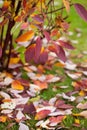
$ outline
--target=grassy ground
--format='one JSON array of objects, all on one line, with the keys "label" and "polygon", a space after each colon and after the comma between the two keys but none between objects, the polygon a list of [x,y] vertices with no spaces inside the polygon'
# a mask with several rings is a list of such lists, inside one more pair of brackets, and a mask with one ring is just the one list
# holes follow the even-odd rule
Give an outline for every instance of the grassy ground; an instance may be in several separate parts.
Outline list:
[{"label": "grassy ground", "polygon": [[[87,58],[87,55],[82,55],[81,58],[74,58],[77,57],[79,55],[83,54],[83,51],[87,51],[87,23],[82,20],[78,15],[73,7],[72,7],[70,12],[70,16],[68,20],[68,21],[72,22],[71,23],[69,31],[74,33],[72,34],[74,35],[69,36],[72,42],[72,43],[76,48],[75,50],[71,52],[71,55],[74,62],[79,62],[77,63],[82,62],[86,62]],[[66,76],[64,80],[60,83],[55,84],[55,86],[64,85],[68,85],[69,87],[68,89],[64,89],[64,90],[60,88],[58,89],[56,90],[58,91],[53,91],[52,87],[53,85],[52,83],[49,88],[49,89],[46,90],[41,93],[40,95],[43,99],[48,100],[53,97],[56,95],[54,94],[65,92],[72,91],[73,89],[71,85],[72,79],[67,76]],[[47,71],[46,73],[50,73],[55,74],[53,73],[57,72],[62,76],[67,75],[64,72],[63,68],[55,67],[55,65],[51,71]],[[68,116],[64,122],[63,122],[65,126],[71,128],[73,123],[73,117]],[[7,123],[3,124],[0,123],[0,130],[7,130],[6,125],[7,127]],[[87,119],[83,120],[82,118],[81,120],[81,124],[87,128],[86,123],[87,125]],[[18,128],[16,124],[15,126],[8,130],[18,130]],[[86,7],[87,3],[87,2],[83,1],[83,3],[81,0],[77,0],[77,2],[82,2]],[[34,120],[30,122],[32,127],[33,127],[34,124]],[[73,127],[72,130],[79,130],[79,128]],[[82,35],[79,37],[78,38],[78,33]],[[76,110],[76,112],[79,110],[74,109],[73,111],[75,112]],[[75,44],[75,42],[77,43],[78,41],[78,44]]]}]

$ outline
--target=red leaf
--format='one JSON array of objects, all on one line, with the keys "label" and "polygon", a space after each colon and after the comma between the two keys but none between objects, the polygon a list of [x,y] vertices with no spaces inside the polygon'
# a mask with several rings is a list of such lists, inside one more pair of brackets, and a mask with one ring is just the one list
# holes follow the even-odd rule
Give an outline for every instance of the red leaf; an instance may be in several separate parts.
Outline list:
[{"label": "red leaf", "polygon": [[36,115],[35,118],[36,120],[40,120],[46,118],[49,113],[50,115],[50,110],[41,110],[43,111],[39,111]]},{"label": "red leaf", "polygon": [[60,46],[56,44],[54,44],[56,49],[57,49],[56,53],[60,60],[61,59],[64,63],[66,60],[66,58],[65,53],[61,46]]},{"label": "red leaf", "polygon": [[74,107],[69,104],[64,104],[66,103],[62,100],[57,100],[55,104],[55,108],[56,107],[60,109],[70,109]]},{"label": "red leaf", "polygon": [[39,58],[42,46],[42,42],[40,37],[38,37],[36,41],[35,52],[35,56],[34,59],[36,63]]},{"label": "red leaf", "polygon": [[25,61],[28,62],[32,60],[33,60],[35,53],[35,44],[34,44],[30,46],[29,46],[25,53]]},{"label": "red leaf", "polygon": [[46,38],[49,43],[50,40],[50,34],[46,31],[44,31],[45,38]]},{"label": "red leaf", "polygon": [[0,46],[0,59],[2,55],[2,48]]},{"label": "red leaf", "polygon": [[23,8],[26,8],[26,0],[23,0]]},{"label": "red leaf", "polygon": [[34,115],[36,112],[36,110],[33,104],[34,103],[29,103],[31,104],[25,104],[23,112],[25,114],[30,114]]},{"label": "red leaf", "polygon": [[57,41],[61,44],[60,45],[68,49],[72,49],[71,50],[75,48],[68,42],[65,42],[61,40],[59,40]]},{"label": "red leaf", "polygon": [[40,54],[39,61],[37,61],[41,64],[45,64],[48,58],[48,52],[46,51],[44,51]]},{"label": "red leaf", "polygon": [[87,22],[87,11],[81,4],[77,3],[75,4],[74,5],[74,6],[77,12],[82,19]]},{"label": "red leaf", "polygon": [[64,116],[58,116],[56,117],[50,117],[49,119],[51,124],[52,123],[57,123],[57,124],[62,122],[62,121],[64,118]]}]

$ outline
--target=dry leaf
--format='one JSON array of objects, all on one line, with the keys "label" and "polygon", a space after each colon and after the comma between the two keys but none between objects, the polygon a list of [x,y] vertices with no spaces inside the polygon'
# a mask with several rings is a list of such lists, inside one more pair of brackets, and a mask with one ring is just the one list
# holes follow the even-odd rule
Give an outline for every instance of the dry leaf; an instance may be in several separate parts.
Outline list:
[{"label": "dry leaf", "polygon": [[9,65],[13,64],[17,64],[19,62],[20,58],[16,57],[14,58],[10,58],[10,60]]},{"label": "dry leaf", "polygon": [[22,86],[20,81],[16,80],[15,79],[12,83],[11,87],[14,89],[19,90],[24,90],[24,87]]},{"label": "dry leaf", "polygon": [[71,11],[70,10],[70,5],[69,0],[63,0],[63,3],[65,7],[67,12]]},{"label": "dry leaf", "polygon": [[7,116],[0,116],[0,122],[4,122],[2,123],[6,122],[7,118]]},{"label": "dry leaf", "polygon": [[31,30],[23,34],[16,39],[16,42],[25,42],[29,40],[31,40],[34,35],[34,32]]}]

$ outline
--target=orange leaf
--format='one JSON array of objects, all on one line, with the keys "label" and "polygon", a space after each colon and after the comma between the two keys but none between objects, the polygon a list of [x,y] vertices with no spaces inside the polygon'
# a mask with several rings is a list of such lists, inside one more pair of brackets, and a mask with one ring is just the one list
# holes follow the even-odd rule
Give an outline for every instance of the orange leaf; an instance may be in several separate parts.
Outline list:
[{"label": "orange leaf", "polygon": [[39,86],[41,90],[49,88],[48,87],[48,86],[46,82],[36,81],[35,80],[35,84]]},{"label": "orange leaf", "polygon": [[11,2],[10,2],[6,0],[5,0],[3,5],[2,10],[6,11],[9,7]]},{"label": "orange leaf", "polygon": [[63,2],[67,12],[71,11],[70,10],[70,5],[69,0],[63,0]]},{"label": "orange leaf", "polygon": [[7,116],[0,116],[0,122],[4,122],[2,123],[6,122]]},{"label": "orange leaf", "polygon": [[50,110],[44,110],[40,111],[36,114],[35,119],[36,120],[40,120],[46,118],[49,113],[50,115]]},{"label": "orange leaf", "polygon": [[10,58],[10,60],[9,64],[17,64],[19,62],[20,58],[16,57],[14,58]]},{"label": "orange leaf", "polygon": [[32,39],[33,35],[34,37],[34,32],[31,30],[23,34],[16,39],[16,42],[25,42],[31,39]]},{"label": "orange leaf", "polygon": [[15,79],[12,83],[12,88],[18,90],[24,90],[24,88],[21,84],[20,81],[16,80]]}]

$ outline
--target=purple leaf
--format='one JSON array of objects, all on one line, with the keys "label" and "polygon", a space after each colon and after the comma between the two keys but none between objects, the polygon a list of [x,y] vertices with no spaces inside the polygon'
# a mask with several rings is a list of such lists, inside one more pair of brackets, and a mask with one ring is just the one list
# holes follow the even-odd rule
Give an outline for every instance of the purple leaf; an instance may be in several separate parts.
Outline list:
[{"label": "purple leaf", "polygon": [[56,48],[56,54],[59,58],[61,60],[64,62],[66,61],[66,58],[65,53],[62,47],[56,44],[54,44]]},{"label": "purple leaf", "polygon": [[65,47],[65,48],[73,50],[74,48],[69,42],[65,42],[61,40],[58,40],[58,42],[59,42],[61,46]]},{"label": "purple leaf", "polygon": [[42,44],[41,38],[39,36],[36,41],[35,54],[34,60],[36,63],[39,58],[41,50]]},{"label": "purple leaf", "polygon": [[26,104],[24,107],[23,113],[26,114],[30,114],[35,115],[36,114],[36,110],[33,104],[34,103],[29,103],[31,104]]},{"label": "purple leaf", "polygon": [[77,3],[75,4],[74,5],[74,6],[77,12],[82,19],[87,22],[87,11],[81,4]]},{"label": "purple leaf", "polygon": [[2,48],[0,46],[0,59],[2,55]]},{"label": "purple leaf", "polygon": [[45,22],[44,21],[42,17],[38,15],[36,15],[32,18],[35,20],[41,23]]},{"label": "purple leaf", "polygon": [[47,51],[45,51],[41,53],[39,59],[38,63],[39,62],[41,64],[45,64],[48,58],[48,54]]},{"label": "purple leaf", "polygon": [[25,55],[25,61],[28,62],[32,60],[33,60],[35,53],[35,49],[34,45],[32,45],[26,50]]},{"label": "purple leaf", "polygon": [[49,43],[50,40],[50,34],[46,31],[44,31],[45,38],[46,38]]}]

